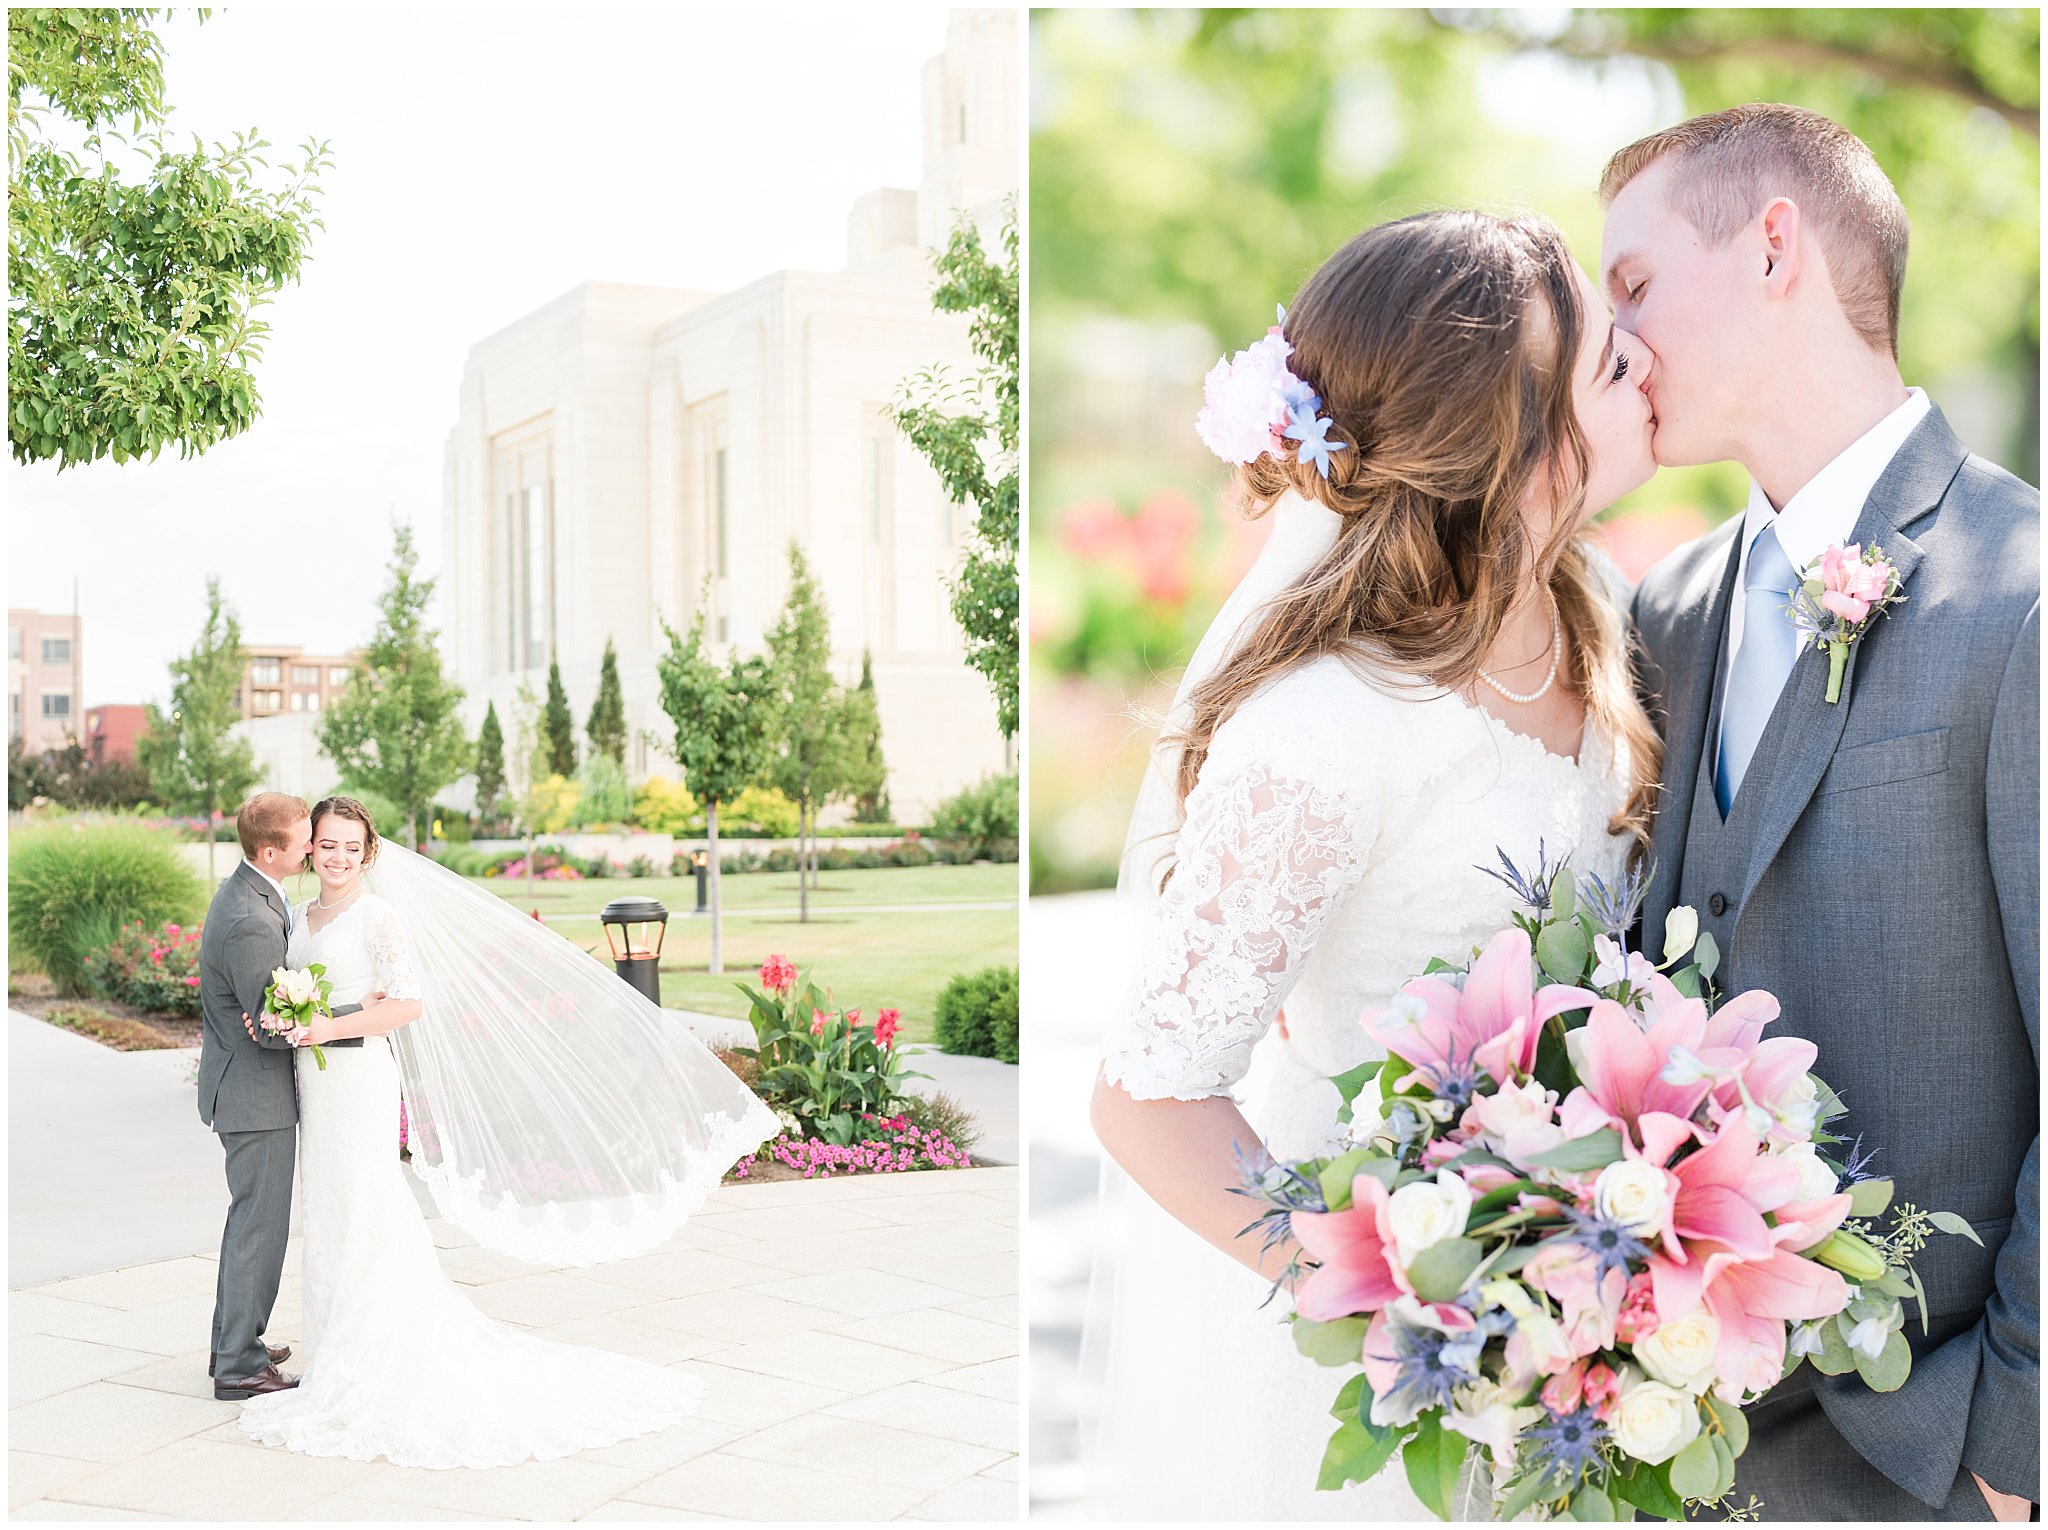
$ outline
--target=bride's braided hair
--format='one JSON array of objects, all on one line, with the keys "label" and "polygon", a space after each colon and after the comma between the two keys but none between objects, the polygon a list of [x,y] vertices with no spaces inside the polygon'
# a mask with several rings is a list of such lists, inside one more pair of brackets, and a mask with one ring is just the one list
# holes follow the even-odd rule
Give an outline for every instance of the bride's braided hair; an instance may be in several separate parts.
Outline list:
[{"label": "bride's braided hair", "polygon": [[[364,847],[363,866],[367,868],[376,860],[379,844],[379,838],[368,810],[360,801],[351,797],[337,794],[321,800],[311,812],[314,838],[318,837],[320,821],[327,816],[337,816],[358,823],[364,831]],[[302,869],[313,870],[313,861],[310,852]]]},{"label": "bride's braided hair", "polygon": [[[1248,515],[1262,515],[1286,491],[1318,502],[1342,516],[1334,548],[1258,614],[1226,663],[1192,689],[1176,784],[1183,799],[1193,787],[1218,726],[1273,676],[1328,654],[1345,655],[1458,692],[1474,682],[1516,598],[1525,565],[1544,569],[1563,624],[1566,652],[1561,671],[1611,736],[1626,741],[1633,779],[1627,802],[1609,827],[1646,845],[1662,747],[1629,674],[1627,627],[1575,527],[1589,468],[1588,450],[1573,407],[1572,369],[1584,328],[1574,265],[1558,230],[1541,217],[1440,210],[1380,225],[1355,236],[1313,274],[1287,310],[1288,368],[1318,394],[1335,443],[1327,476],[1292,453],[1262,456],[1239,470]],[[1556,531],[1534,544],[1522,502],[1546,478],[1557,506]],[[1553,321],[1547,327],[1528,319],[1538,303]]]}]

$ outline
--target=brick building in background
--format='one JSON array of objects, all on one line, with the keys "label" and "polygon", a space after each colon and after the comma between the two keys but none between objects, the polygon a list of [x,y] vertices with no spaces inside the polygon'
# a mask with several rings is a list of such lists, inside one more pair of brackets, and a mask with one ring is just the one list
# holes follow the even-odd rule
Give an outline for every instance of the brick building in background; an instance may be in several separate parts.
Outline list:
[{"label": "brick building in background", "polygon": [[140,704],[108,704],[87,709],[84,740],[89,758],[94,765],[133,762],[137,741],[147,727],[147,708]]},{"label": "brick building in background", "polygon": [[76,615],[60,615],[22,608],[9,609],[10,745],[18,739],[28,754],[63,748],[79,735],[82,666],[81,622]]}]

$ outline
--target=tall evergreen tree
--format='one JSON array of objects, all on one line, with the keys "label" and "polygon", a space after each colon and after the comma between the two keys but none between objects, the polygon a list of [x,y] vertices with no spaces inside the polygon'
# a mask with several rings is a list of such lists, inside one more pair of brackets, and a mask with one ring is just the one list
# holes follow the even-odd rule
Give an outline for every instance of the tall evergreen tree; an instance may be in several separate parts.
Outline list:
[{"label": "tall evergreen tree", "polygon": [[663,623],[669,646],[658,662],[663,708],[676,729],[671,755],[683,769],[687,786],[705,806],[711,919],[710,973],[723,973],[718,812],[748,786],[759,783],[767,763],[774,683],[769,665],[762,658],[734,659],[722,670],[704,651],[705,611],[700,604],[685,640]]},{"label": "tall evergreen tree", "polygon": [[586,730],[594,753],[608,756],[620,766],[624,767],[627,732],[624,706],[614,643],[608,635],[601,665],[598,691],[587,721]]},{"label": "tall evergreen tree", "polygon": [[577,758],[573,719],[560,674],[558,657],[551,656],[546,698],[542,721],[543,740],[550,773],[570,778],[576,774]]},{"label": "tall evergreen tree", "polygon": [[479,731],[475,772],[476,782],[476,812],[480,823],[493,817],[506,785],[506,770],[503,735],[494,702],[489,704]]},{"label": "tall evergreen tree", "polygon": [[893,813],[887,788],[887,768],[882,748],[882,733],[870,653],[864,650],[861,679],[855,689],[847,694],[842,728],[848,743],[848,758],[842,790],[852,801],[856,823],[893,823]]},{"label": "tall evergreen tree", "polygon": [[798,806],[800,922],[808,922],[808,895],[816,879],[814,840],[817,809],[838,790],[847,755],[842,700],[829,672],[829,613],[799,545],[792,539],[789,547],[790,583],[786,604],[766,638],[775,691],[773,737],[767,771],[768,782]]},{"label": "tall evergreen tree", "polygon": [[343,695],[323,717],[318,734],[321,747],[340,768],[345,787],[367,789],[401,806],[413,847],[422,845],[421,826],[431,822],[432,797],[472,768],[473,756],[458,714],[464,691],[443,676],[438,630],[426,626],[425,615],[436,581],[416,579],[417,554],[409,526],[396,528],[389,586],[381,597],[378,627]]},{"label": "tall evergreen tree", "polygon": [[209,822],[209,873],[215,869],[211,816],[238,807],[258,778],[252,743],[230,731],[240,715],[236,705],[244,668],[238,618],[223,602],[217,577],[207,583],[208,614],[198,640],[187,654],[169,664],[172,686],[168,711],[149,704],[146,731],[137,744],[137,761],[148,774],[151,790],[167,809],[206,815]]}]

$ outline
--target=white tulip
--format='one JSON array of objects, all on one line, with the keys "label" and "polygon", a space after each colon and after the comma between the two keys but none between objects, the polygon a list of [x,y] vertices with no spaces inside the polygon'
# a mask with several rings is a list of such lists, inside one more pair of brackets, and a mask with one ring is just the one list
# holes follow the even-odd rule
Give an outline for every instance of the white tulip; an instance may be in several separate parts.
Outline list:
[{"label": "white tulip", "polygon": [[1699,921],[1696,909],[1686,904],[1672,909],[1668,915],[1665,927],[1663,954],[1666,963],[1674,963],[1692,950],[1698,941]]},{"label": "white tulip", "polygon": [[1689,1393],[1701,1393],[1715,1380],[1715,1364],[1720,1335],[1719,1322],[1706,1308],[1697,1306],[1674,1321],[1663,1321],[1650,1336],[1638,1340],[1634,1346],[1634,1356],[1654,1380]]},{"label": "white tulip", "polygon": [[1396,1244],[1396,1256],[1404,1269],[1425,1249],[1443,1240],[1464,1235],[1473,1200],[1469,1187],[1453,1170],[1441,1169],[1435,1181],[1416,1181],[1394,1192],[1388,1201],[1387,1222]]},{"label": "white tulip", "polygon": [[1697,1437],[1700,1431],[1699,1404],[1693,1396],[1652,1379],[1638,1383],[1621,1396],[1609,1424],[1612,1439],[1625,1454],[1651,1465],[1666,1462]]},{"label": "white tulip", "polygon": [[1594,1201],[1600,1215],[1634,1233],[1654,1234],[1663,1228],[1669,1203],[1669,1190],[1666,1171],[1640,1160],[1624,1159],[1603,1167],[1594,1184]]}]

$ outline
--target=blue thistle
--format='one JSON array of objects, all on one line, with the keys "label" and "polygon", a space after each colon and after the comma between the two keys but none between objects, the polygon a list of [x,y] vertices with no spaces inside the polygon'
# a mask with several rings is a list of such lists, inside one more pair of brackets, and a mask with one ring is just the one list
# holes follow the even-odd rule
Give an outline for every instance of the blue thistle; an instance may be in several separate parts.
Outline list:
[{"label": "blue thistle", "polygon": [[1589,873],[1579,891],[1580,902],[1610,936],[1625,949],[1627,933],[1634,925],[1648,886],[1648,868],[1639,866],[1626,872],[1611,886],[1597,875]]},{"label": "blue thistle", "polygon": [[1860,1132],[1852,1143],[1844,1165],[1841,1180],[1843,1184],[1857,1183],[1874,1177],[1869,1171],[1870,1165],[1882,1147],[1874,1147],[1867,1153],[1863,1152]]},{"label": "blue thistle", "polygon": [[1462,1060],[1451,1058],[1440,1064],[1432,1064],[1416,1069],[1416,1076],[1425,1081],[1436,1099],[1449,1102],[1457,1112],[1462,1112],[1478,1093],[1484,1076],[1477,1068],[1473,1053]]},{"label": "blue thistle", "polygon": [[1378,1399],[1390,1423],[1407,1423],[1430,1409],[1450,1407],[1455,1386],[1480,1379],[1480,1356],[1488,1335],[1479,1327],[1453,1336],[1430,1326],[1405,1322],[1396,1310],[1389,1310],[1386,1331],[1395,1353],[1371,1357],[1397,1367],[1397,1381]]},{"label": "blue thistle", "polygon": [[1601,1448],[1607,1440],[1607,1429],[1589,1409],[1583,1407],[1563,1415],[1547,1410],[1545,1418],[1524,1431],[1521,1444],[1524,1459],[1531,1463],[1533,1475],[1551,1481],[1557,1494],[1574,1489],[1583,1476],[1601,1461]]},{"label": "blue thistle", "polygon": [[1617,1269],[1628,1275],[1630,1260],[1647,1259],[1649,1252],[1648,1244],[1628,1228],[1606,1218],[1596,1211],[1584,1211],[1566,1205],[1564,1210],[1574,1224],[1574,1230],[1566,1237],[1597,1260],[1595,1280],[1600,1282],[1610,1270]]},{"label": "blue thistle", "polygon": [[1533,876],[1525,875],[1502,849],[1496,848],[1496,853],[1504,868],[1504,872],[1481,866],[1472,868],[1485,875],[1501,881],[1523,902],[1540,913],[1547,913],[1550,907],[1553,881],[1569,861],[1561,861],[1556,869],[1548,867],[1545,843],[1539,838],[1539,864]]}]

